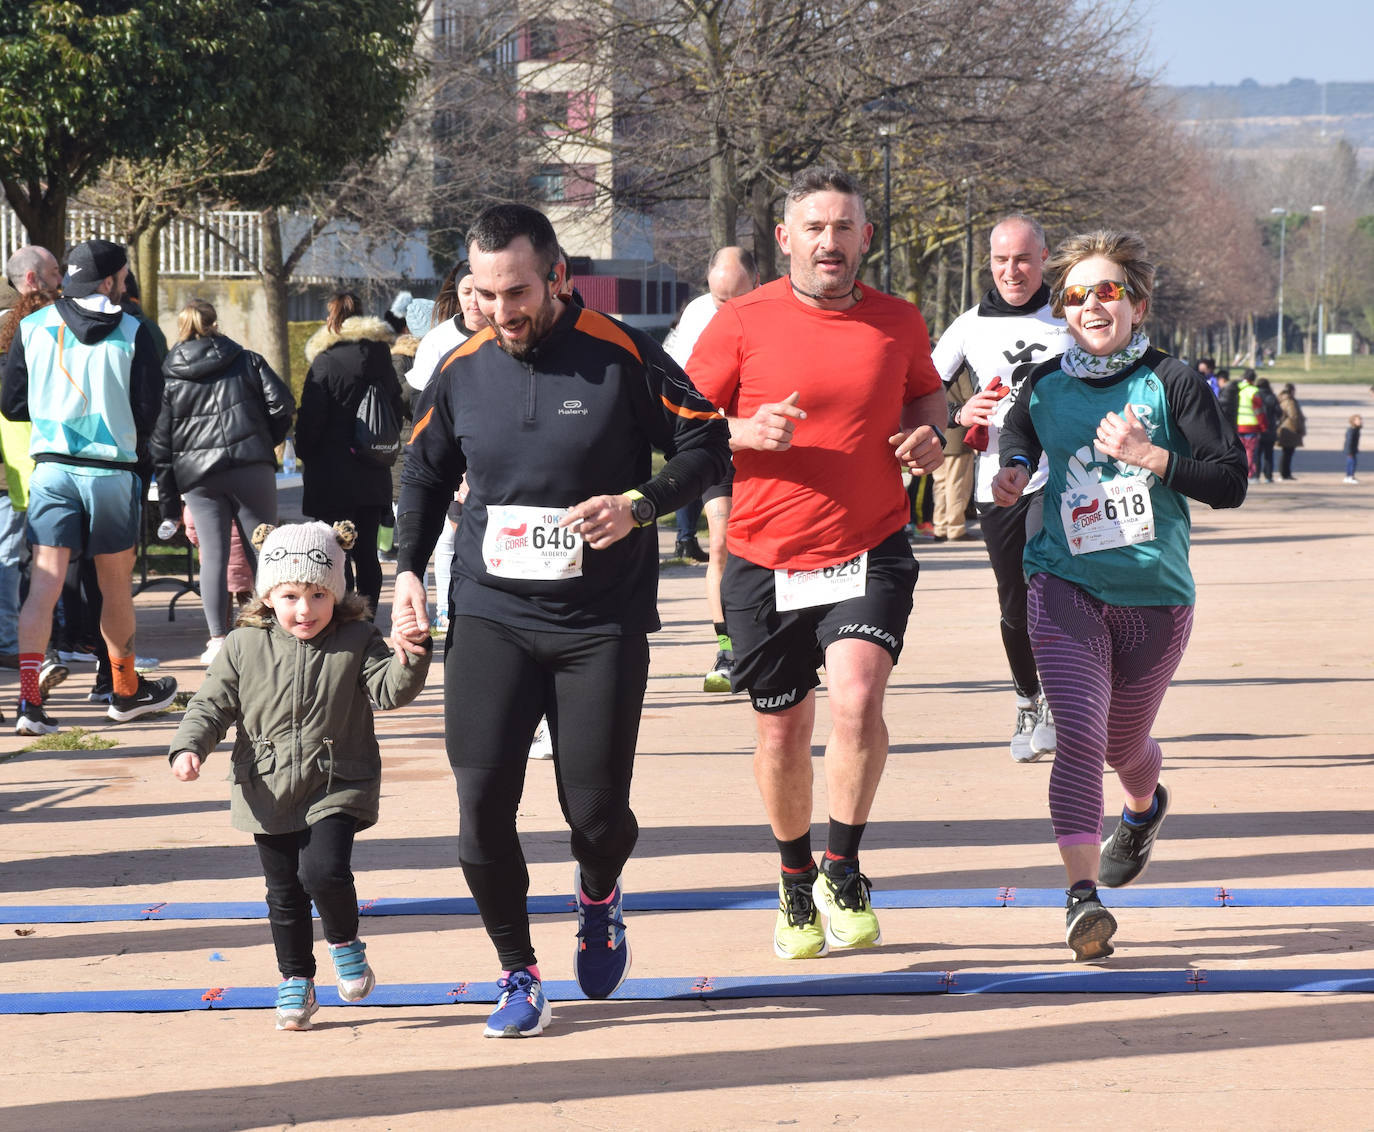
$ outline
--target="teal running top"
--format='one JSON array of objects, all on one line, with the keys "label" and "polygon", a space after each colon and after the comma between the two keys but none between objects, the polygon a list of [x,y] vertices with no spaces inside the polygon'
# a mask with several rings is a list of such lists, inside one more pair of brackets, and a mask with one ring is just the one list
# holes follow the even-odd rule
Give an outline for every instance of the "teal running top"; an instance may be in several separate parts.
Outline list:
[{"label": "teal running top", "polygon": [[[1029,396],[1023,391],[1003,426],[1000,462],[1004,468],[1021,456],[1034,469],[1042,452],[1048,457],[1049,477],[1045,490],[1043,527],[1028,540],[1023,563],[1028,578],[1041,571],[1066,579],[1101,601],[1118,606],[1194,604],[1195,588],[1189,564],[1191,498],[1218,508],[1240,506],[1248,486],[1244,449],[1202,376],[1177,360],[1151,347],[1132,367],[1106,378],[1074,378],[1062,370],[1059,357],[1042,364],[1031,374]],[[1169,462],[1162,481],[1147,470],[1104,456],[1095,447],[1097,426],[1110,411],[1124,416],[1128,405],[1146,428],[1152,444],[1169,452]]]}]

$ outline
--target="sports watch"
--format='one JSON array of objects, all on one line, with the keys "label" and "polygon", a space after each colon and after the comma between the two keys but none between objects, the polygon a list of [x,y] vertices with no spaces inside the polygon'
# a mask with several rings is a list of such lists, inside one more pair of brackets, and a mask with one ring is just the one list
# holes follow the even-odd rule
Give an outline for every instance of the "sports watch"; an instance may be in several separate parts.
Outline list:
[{"label": "sports watch", "polygon": [[657,507],[638,490],[631,490],[624,493],[631,502],[630,512],[636,527],[644,527],[653,524],[657,518]]}]

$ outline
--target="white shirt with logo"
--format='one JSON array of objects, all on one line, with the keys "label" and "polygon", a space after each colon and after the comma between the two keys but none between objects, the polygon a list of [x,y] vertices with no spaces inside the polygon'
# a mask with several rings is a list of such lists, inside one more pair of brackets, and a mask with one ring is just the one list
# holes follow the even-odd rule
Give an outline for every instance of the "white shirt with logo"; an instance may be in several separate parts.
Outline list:
[{"label": "white shirt with logo", "polygon": [[[992,503],[991,484],[999,469],[998,431],[1024,386],[1025,379],[1037,365],[1064,352],[1073,342],[1062,319],[1054,318],[1048,305],[1032,312],[1018,315],[983,314],[976,306],[959,315],[940,338],[932,354],[935,366],[947,388],[955,380],[962,365],[967,364],[973,375],[975,390],[982,391],[997,377],[1013,391],[999,401],[992,416],[987,450],[978,456],[974,498],[980,503]],[[1047,461],[1043,457],[1024,492],[1040,491],[1048,479]]]}]

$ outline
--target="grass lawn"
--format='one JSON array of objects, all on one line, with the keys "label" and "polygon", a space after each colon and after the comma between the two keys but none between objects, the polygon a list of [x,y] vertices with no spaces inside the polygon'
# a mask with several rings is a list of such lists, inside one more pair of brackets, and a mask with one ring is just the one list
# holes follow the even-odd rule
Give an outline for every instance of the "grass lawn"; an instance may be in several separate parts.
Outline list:
[{"label": "grass lawn", "polygon": [[[1310,369],[1305,368],[1303,354],[1288,354],[1278,359],[1276,366],[1260,368],[1257,372],[1268,378],[1272,385],[1278,388],[1289,381],[1299,386],[1304,383],[1322,383],[1374,385],[1374,355],[1357,355],[1341,357],[1312,357]],[[1244,367],[1232,367],[1232,377],[1238,376]]]}]

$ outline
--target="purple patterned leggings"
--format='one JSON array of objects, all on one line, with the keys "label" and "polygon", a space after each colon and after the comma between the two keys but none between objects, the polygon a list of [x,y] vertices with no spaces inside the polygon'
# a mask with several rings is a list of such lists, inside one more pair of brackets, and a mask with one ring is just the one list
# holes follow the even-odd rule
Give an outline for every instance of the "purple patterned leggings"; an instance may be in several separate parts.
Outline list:
[{"label": "purple patterned leggings", "polygon": [[1149,734],[1164,695],[1186,647],[1193,621],[1193,606],[1113,606],[1097,600],[1066,580],[1042,572],[1031,579],[1028,596],[1028,627],[1041,682],[1056,724],[1057,749],[1049,781],[1049,803],[1056,840],[1061,847],[1100,841],[1104,803],[1103,764],[1115,770],[1125,791],[1133,797],[1149,797],[1158,781],[1162,758],[1160,746]]}]

